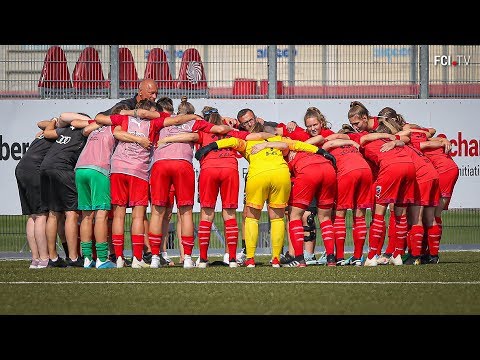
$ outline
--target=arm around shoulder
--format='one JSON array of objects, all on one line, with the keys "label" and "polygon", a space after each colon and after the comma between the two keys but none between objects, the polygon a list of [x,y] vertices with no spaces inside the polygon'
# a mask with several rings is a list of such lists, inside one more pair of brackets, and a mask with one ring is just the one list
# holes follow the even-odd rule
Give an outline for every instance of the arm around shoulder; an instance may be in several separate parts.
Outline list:
[{"label": "arm around shoulder", "polygon": [[64,127],[70,125],[71,123],[74,119],[81,120],[91,120],[90,117],[78,113],[72,112],[64,112],[60,114],[58,123],[58,127]]},{"label": "arm around shoulder", "polygon": [[53,118],[47,125],[43,133],[45,138],[50,139],[56,139],[59,137],[56,131],[57,124],[58,120],[57,118]]}]

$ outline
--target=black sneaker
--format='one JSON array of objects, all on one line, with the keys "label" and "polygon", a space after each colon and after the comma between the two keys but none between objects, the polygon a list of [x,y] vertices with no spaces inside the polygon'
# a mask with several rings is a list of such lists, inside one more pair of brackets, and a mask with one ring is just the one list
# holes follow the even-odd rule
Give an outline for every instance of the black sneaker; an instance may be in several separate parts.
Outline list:
[{"label": "black sneaker", "polygon": [[327,266],[334,266],[338,265],[336,263],[336,259],[334,254],[329,254],[331,255],[327,255]]},{"label": "black sneaker", "polygon": [[143,257],[144,262],[148,264],[151,264],[152,257],[152,253],[151,252],[148,252],[144,253],[142,257]]},{"label": "black sneaker", "polygon": [[[60,257],[57,257],[59,258],[55,261],[49,260],[47,267],[53,267],[64,268],[68,266],[64,259]],[[82,265],[83,267],[83,264]]]},{"label": "black sneaker", "polygon": [[127,259],[129,258],[124,257],[124,266],[127,267],[131,267],[132,261],[132,259]]},{"label": "black sneaker", "polygon": [[307,266],[303,254],[300,255],[293,258],[290,256],[291,257],[291,261],[287,263],[281,264],[282,267],[305,267]]},{"label": "black sneaker", "polygon": [[111,262],[116,263],[116,257],[115,253],[112,253],[108,255],[108,258]]},{"label": "black sneaker", "polygon": [[423,254],[425,255],[421,255],[420,260],[422,265],[423,264],[427,264],[429,263],[430,255],[428,254]]},{"label": "black sneaker", "polygon": [[439,263],[439,259],[438,255],[436,256],[434,256],[430,255],[428,260],[428,264],[437,264]]},{"label": "black sneaker", "polygon": [[419,265],[421,264],[421,260],[420,256],[410,256],[402,263],[405,265]]},{"label": "black sneaker", "polygon": [[169,266],[174,264],[172,260],[168,255],[168,253],[165,257],[161,252],[160,254],[160,265],[163,266]]},{"label": "black sneaker", "polygon": [[[280,264],[287,264],[294,260],[294,257],[290,255],[288,251],[284,254],[286,255],[281,254],[280,257]],[[303,258],[303,253],[302,256]]]},{"label": "black sneaker", "polygon": [[82,267],[83,269],[84,263],[84,258],[80,256],[78,256],[76,261],[72,261],[71,259],[67,257],[66,259],[66,263],[68,267]]}]

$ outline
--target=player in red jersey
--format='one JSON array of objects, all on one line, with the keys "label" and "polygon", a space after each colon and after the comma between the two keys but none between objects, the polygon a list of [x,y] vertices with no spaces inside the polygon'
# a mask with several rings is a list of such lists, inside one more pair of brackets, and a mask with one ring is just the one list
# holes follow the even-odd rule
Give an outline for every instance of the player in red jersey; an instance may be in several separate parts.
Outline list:
[{"label": "player in red jersey", "polygon": [[[370,115],[368,110],[363,103],[356,101],[350,102],[350,107],[347,116],[351,125],[356,132],[349,133],[349,138],[360,144],[360,138],[364,135],[376,130],[379,124],[379,117]],[[393,204],[389,204],[390,216],[390,220],[389,233],[389,237],[394,234],[395,230],[394,228],[395,218],[393,215]],[[385,238],[385,234],[380,237],[380,242],[377,251],[378,251],[377,255],[380,256]],[[367,158],[367,161],[371,167],[373,178],[375,179],[377,170],[375,165],[370,163]],[[375,191],[375,186],[372,186],[372,194],[374,197]],[[387,264],[389,262],[384,263],[380,262],[379,264]]]},{"label": "player in red jersey", "polygon": [[[192,161],[193,157],[193,143],[170,143],[156,148],[152,156],[150,184],[152,209],[149,238],[152,251],[152,260],[151,267],[159,267],[159,253],[162,236],[162,224],[169,201],[169,190],[172,184],[174,185],[178,209],[181,220],[181,239],[184,250],[184,268],[191,268],[196,266],[191,258],[194,242],[194,229],[192,212],[194,201],[195,188],[194,184],[195,178]],[[185,123],[180,126],[173,126],[160,129],[160,139],[180,133],[191,133],[197,131],[202,131],[223,134],[231,130],[231,127],[224,125],[214,125],[202,119]],[[188,102],[186,98],[182,98],[182,102],[179,106],[178,113],[193,114],[195,110],[192,104]]]},{"label": "player in red jersey", "polygon": [[[359,150],[360,145],[356,142],[350,139],[343,139],[341,138],[330,140],[328,136],[323,146],[323,148],[331,153],[337,159],[337,192],[334,224],[336,244],[336,257],[337,265],[353,265],[360,266],[362,263],[363,248],[365,243],[367,231],[365,219],[366,213],[366,208],[373,208],[373,196],[372,191],[373,177],[371,168]],[[352,233],[354,248],[353,256],[344,261],[344,246],[346,235],[346,231],[345,218],[347,209],[352,209],[353,221]],[[343,128],[338,133],[345,134],[351,130]]]},{"label": "player in red jersey", "polygon": [[[379,112],[378,117],[381,118],[386,118],[390,117],[397,123],[403,127],[403,129],[410,129],[410,143],[414,145],[420,141],[426,140],[434,134],[436,130],[432,128],[424,129],[424,131],[419,131],[420,126],[413,124],[407,124],[402,115],[397,114],[395,110],[389,107],[385,107]],[[380,265],[384,265],[389,263],[389,259],[395,248],[395,236],[396,232],[395,227],[395,216],[390,216],[388,228],[388,242],[384,253],[381,254],[382,247],[379,246],[377,262]],[[408,214],[409,231],[412,226],[412,222],[416,222],[414,214],[418,211],[424,211],[414,207],[409,207]],[[412,233],[418,234],[414,237],[419,237],[419,227],[416,227]],[[393,214],[393,204],[390,204],[390,214]],[[407,244],[410,244],[410,232],[407,238]],[[434,189],[436,192],[436,184]],[[416,225],[421,226],[421,223]],[[407,246],[410,250],[410,245]],[[417,200],[419,197],[417,193]],[[411,210],[416,209],[415,212]],[[426,230],[424,232],[426,235]],[[407,256],[405,260],[409,257]],[[429,211],[427,211],[428,215]]]},{"label": "player in red jersey", "polygon": [[[459,174],[458,166],[449,154],[451,147],[450,141],[443,137],[431,138],[435,133],[435,129],[431,128],[423,128],[415,124],[407,123],[399,113],[396,121],[406,129],[410,129],[412,145],[423,152],[433,164],[438,174],[439,178],[440,198],[434,212],[435,223],[432,225],[426,224],[425,231],[427,235],[425,243],[423,247],[424,249],[428,247],[428,253],[423,254],[422,262],[436,264],[439,260],[438,254],[442,231],[442,225],[441,215],[442,211],[447,209]],[[390,112],[385,115],[392,114],[393,109],[387,108]]]},{"label": "player in red jersey", "polygon": [[[421,262],[423,235],[427,235],[428,242],[432,243],[438,236],[436,229],[438,228],[434,218],[435,209],[438,204],[440,194],[439,189],[439,178],[438,173],[429,159],[423,154],[419,148],[419,141],[427,140],[427,134],[430,134],[427,129],[423,132],[417,130],[418,126],[414,125],[410,131],[411,135],[411,141],[405,148],[410,154],[415,165],[416,171],[415,194],[415,203],[408,206],[408,229],[407,244],[404,244],[404,248],[408,246],[408,256],[403,262],[408,265],[419,265]],[[386,107],[379,112],[379,116],[389,119],[398,125],[404,122],[403,116],[399,114],[392,108]]]},{"label": "player in red jersey", "polygon": [[348,118],[350,123],[355,130],[360,133],[363,132],[369,132],[374,131],[378,128],[379,124],[379,117],[373,116],[370,115],[368,110],[365,105],[358,101],[354,101],[350,103],[350,108],[348,112]]},{"label": "player in red jersey", "polygon": [[[323,113],[316,107],[308,107],[303,119],[306,128],[306,132],[294,122],[291,122],[286,125],[287,135],[283,135],[294,139],[321,146],[326,137],[335,133],[330,129],[331,125],[327,120]],[[304,233],[304,256],[307,265],[326,264],[326,252],[323,252],[319,260],[315,259],[316,235],[316,230],[315,217],[317,214],[317,205],[314,197],[307,209],[303,212],[302,222]],[[289,250],[284,256],[288,261],[288,255],[293,252],[293,245],[289,237]],[[296,180],[292,177],[292,183]]]},{"label": "player in red jersey", "polygon": [[[373,179],[371,166],[369,163],[358,150],[360,145],[358,142],[361,139],[351,125],[344,124],[337,133],[333,133],[325,138],[320,135],[314,136],[306,142],[317,144],[323,144],[323,148],[331,152],[338,159],[337,172],[337,185],[336,212],[334,220],[334,224],[336,245],[336,255],[337,265],[354,265],[358,266],[362,265],[362,254],[367,232],[367,228],[365,220],[366,209],[373,207],[373,196],[372,187]],[[353,232],[354,254],[347,260],[344,259],[344,246],[346,235],[345,217],[347,209],[353,209]]]},{"label": "player in red jersey", "polygon": [[458,166],[452,158],[449,153],[451,146],[450,142],[446,139],[443,141],[432,140],[420,143],[420,148],[424,153],[432,162],[436,169],[439,175],[440,197],[439,203],[435,210],[435,220],[439,228],[428,229],[428,233],[432,232],[438,236],[431,244],[429,237],[428,249],[429,253],[426,262],[431,264],[435,264],[439,262],[438,252],[442,235],[442,220],[441,216],[443,211],[448,209],[455,185],[459,176],[459,170]]},{"label": "player in red jersey", "polygon": [[384,218],[388,204],[393,203],[397,234],[395,250],[392,257],[396,261],[392,264],[400,264],[403,246],[407,233],[407,218],[406,213],[407,205],[414,202],[415,167],[410,155],[403,147],[410,139],[406,136],[394,135],[390,134],[401,129],[397,124],[389,119],[381,119],[378,128],[374,133],[363,135],[360,140],[366,158],[373,162],[378,168],[378,174],[375,180],[375,204],[372,223],[369,232],[369,250],[364,266],[377,266],[377,252],[381,239],[385,233],[385,222]]}]

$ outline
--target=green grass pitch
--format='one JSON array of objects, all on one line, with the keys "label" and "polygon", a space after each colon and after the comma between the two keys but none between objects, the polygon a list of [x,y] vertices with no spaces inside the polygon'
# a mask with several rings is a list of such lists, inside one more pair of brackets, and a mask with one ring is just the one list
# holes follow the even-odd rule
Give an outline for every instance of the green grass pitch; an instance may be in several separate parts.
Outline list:
[{"label": "green grass pitch", "polygon": [[0,261],[0,315],[233,315],[475,315],[480,313],[480,251],[445,251],[440,253],[440,263],[435,265],[408,266],[342,267],[310,266],[306,268],[271,268],[267,256],[255,257],[259,265],[255,268],[233,268],[214,266],[204,269],[184,269],[179,266],[156,269],[134,269],[128,268],[104,270],[76,268],[66,268],[28,269],[29,260]]}]

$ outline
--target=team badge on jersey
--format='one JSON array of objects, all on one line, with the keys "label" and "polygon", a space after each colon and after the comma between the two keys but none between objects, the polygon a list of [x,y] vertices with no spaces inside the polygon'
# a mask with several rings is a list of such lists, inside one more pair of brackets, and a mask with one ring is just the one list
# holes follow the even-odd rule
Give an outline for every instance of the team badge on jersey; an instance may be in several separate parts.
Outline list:
[{"label": "team badge on jersey", "polygon": [[375,194],[376,198],[379,198],[382,191],[382,186],[378,185],[377,185],[375,190]]}]

